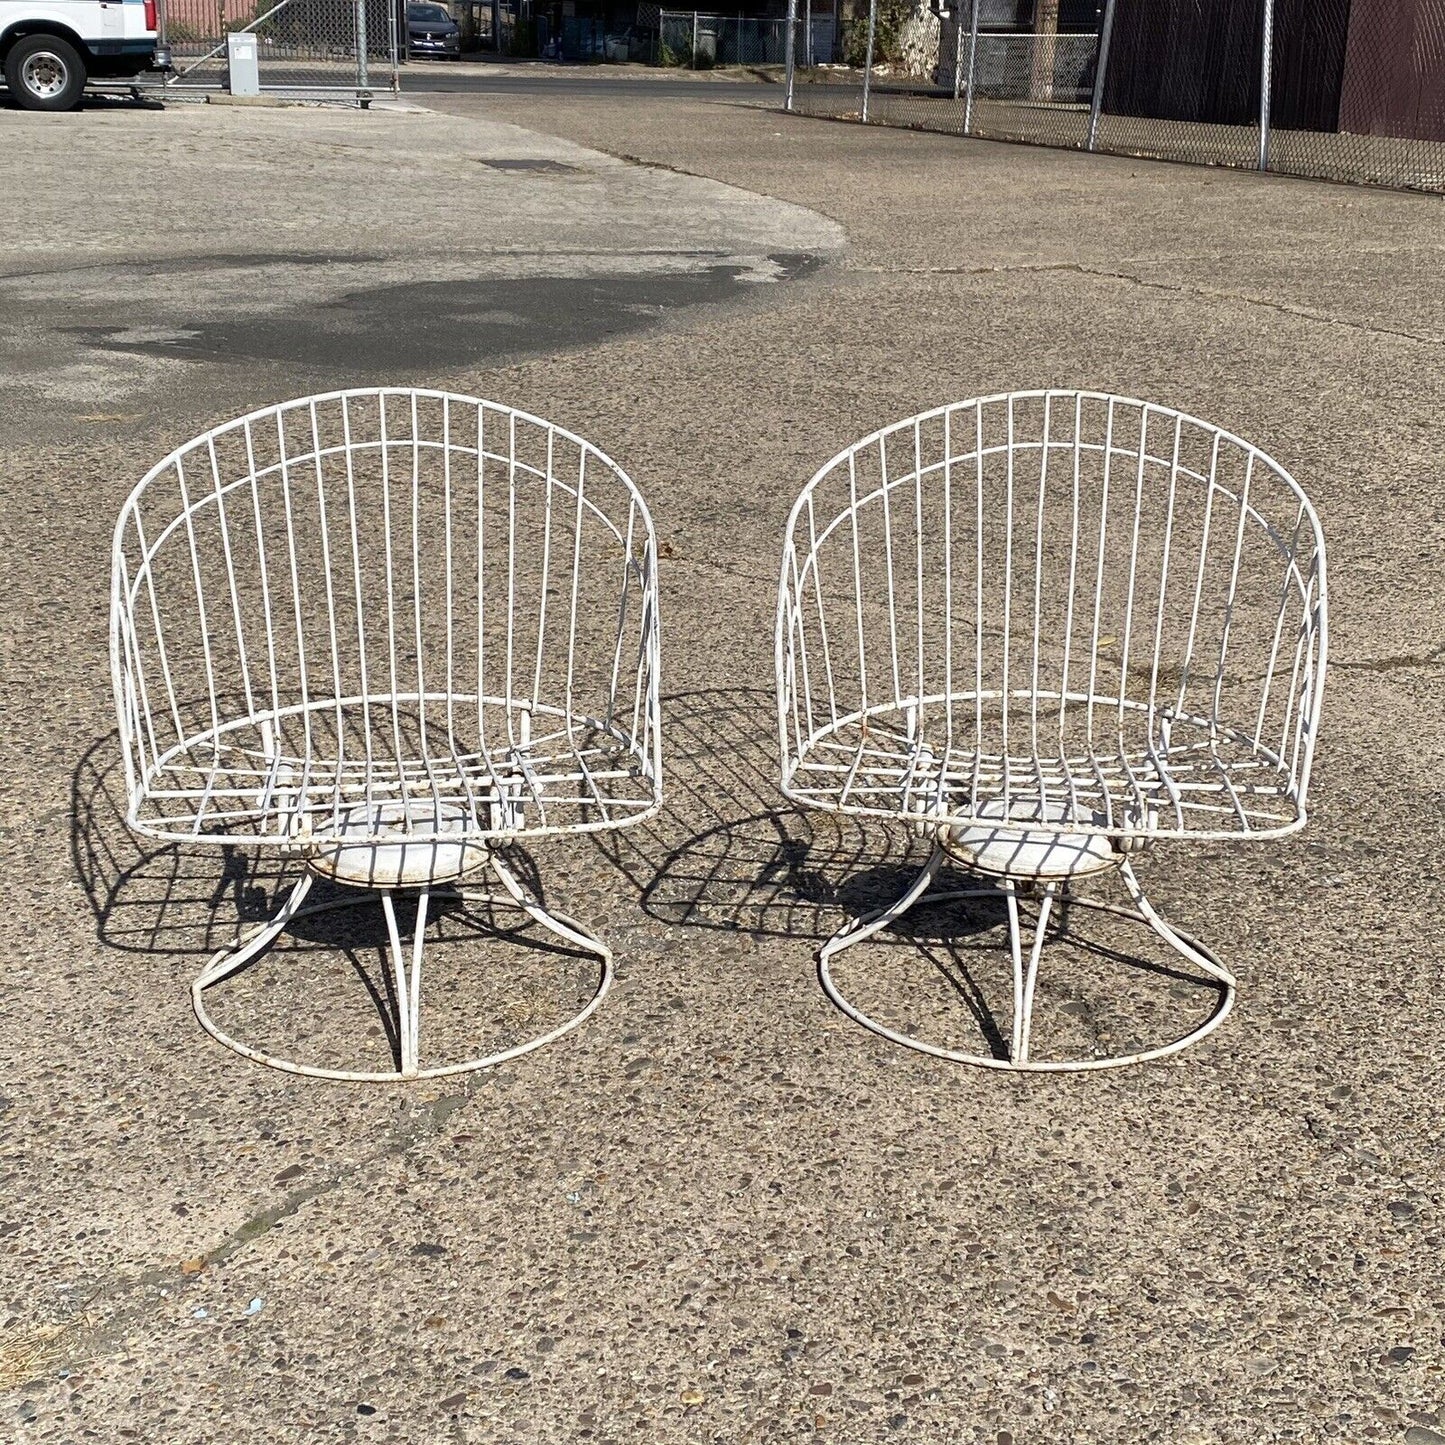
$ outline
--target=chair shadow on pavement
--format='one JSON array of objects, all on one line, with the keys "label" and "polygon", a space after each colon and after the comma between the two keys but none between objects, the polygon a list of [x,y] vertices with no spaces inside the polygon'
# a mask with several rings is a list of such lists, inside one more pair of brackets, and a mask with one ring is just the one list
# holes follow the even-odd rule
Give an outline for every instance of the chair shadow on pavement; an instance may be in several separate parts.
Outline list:
[{"label": "chair shadow on pavement", "polygon": [[[72,775],[71,846],[73,865],[94,913],[98,940],[109,947],[130,952],[209,955],[235,941],[236,932],[270,920],[300,876],[300,866],[281,857],[274,847],[245,848],[156,842],[136,835],[126,824],[125,778],[117,734],[113,732],[94,742],[79,761]],[[515,846],[507,852],[508,863],[525,888],[539,898],[545,895],[536,863],[526,850]],[[312,897],[346,896],[351,890],[320,882]],[[334,925],[316,919],[313,929],[319,940],[328,936]],[[297,928],[301,936],[311,937],[304,920]]]},{"label": "chair shadow on pavement", "polygon": [[[790,943],[800,967],[810,967],[815,948],[847,920],[899,898],[927,856],[922,844],[902,824],[797,809],[778,789],[775,703],[770,688],[728,687],[676,693],[663,698],[665,806],[658,816],[634,827],[591,835],[598,851],[638,899],[643,914],[665,925]],[[153,844],[132,834],[125,824],[125,784],[115,733],[94,742],[74,769],[72,853],[102,944],[124,951],[205,959],[274,915],[301,870],[271,850]],[[967,1024],[997,1058],[1004,1056],[1009,993],[1005,909],[1001,896],[921,904],[846,958],[865,991],[903,1029],[954,1036]],[[323,913],[295,924],[294,941],[343,958],[362,984],[394,1050],[395,999],[380,908]],[[506,911],[440,908],[439,927],[456,941],[488,936],[528,954],[549,956],[572,971],[562,990],[580,989],[587,963]],[[1075,974],[1104,965],[1181,990],[1200,981],[1097,938],[1084,939],[1068,928]],[[1071,1032],[1148,1028],[1157,1004],[1130,1002],[1131,1020],[1101,1020],[1071,977],[1057,998]],[[544,897],[537,865],[525,850],[513,847],[507,857],[526,889]],[[508,1016],[529,1006],[522,996],[538,970],[523,959],[513,980]],[[938,889],[967,887],[970,879],[945,868]],[[397,912],[404,932],[412,914],[408,905]]]},{"label": "chair shadow on pavement", "polygon": [[[737,687],[680,693],[664,698],[666,800],[661,814],[641,825],[594,835],[598,849],[634,891],[645,914],[665,924],[805,942],[826,939],[846,917],[897,897],[918,866],[903,856],[912,840],[897,824],[800,811],[782,797],[777,787],[776,718],[771,690]],[[125,824],[125,780],[117,735],[113,731],[90,745],[73,772],[71,845],[74,868],[92,908],[99,941],[120,951],[208,956],[275,914],[301,870],[274,850],[159,843],[136,836]],[[543,885],[536,863],[524,849],[507,852],[525,887],[542,897]]]},{"label": "chair shadow on pavement", "polygon": [[114,731],[92,743],[77,763],[72,776],[71,843],[73,865],[93,911],[98,939],[108,947],[128,952],[209,955],[234,940],[237,931],[265,921],[278,910],[297,873],[271,850],[218,849],[157,842],[136,836],[126,825],[126,786],[118,736]]},{"label": "chair shadow on pavement", "polygon": [[[186,960],[190,974],[200,974],[206,960],[273,917],[303,873],[298,863],[280,857],[276,849],[163,843],[139,837],[126,824],[125,776],[117,733],[111,732],[88,747],[72,774],[71,860],[91,907],[98,941],[111,950]],[[304,954],[308,976],[331,969],[352,981],[338,1005],[398,1061],[398,1004],[384,915],[379,906],[335,909],[296,919],[275,946],[236,971],[234,980],[270,973],[252,993],[272,992],[264,1011],[277,1012],[274,990],[279,972]],[[595,959],[537,928],[519,911],[437,894],[429,914],[428,959],[453,946],[489,940],[511,950],[508,970],[480,970],[494,976],[482,1006],[508,1038],[527,1027],[538,1007],[525,999],[529,986],[539,983],[544,993],[586,993],[592,986]],[[546,898],[537,867],[528,851],[515,846],[507,850],[507,864],[527,891]],[[319,879],[307,902],[366,901],[360,892]],[[416,904],[402,894],[397,901],[398,930],[409,943]],[[325,1012],[325,1005],[312,1000],[309,1010]]]},{"label": "chair shadow on pavement", "polygon": [[771,689],[724,687],[671,694],[663,697],[665,807],[657,817],[640,826],[596,836],[599,848],[635,887],[646,915],[671,926],[745,934],[761,939],[820,940],[830,935],[848,913],[866,910],[901,892],[916,871],[903,862],[876,862],[900,856],[908,841],[905,831],[882,820],[864,820],[799,810],[779,792],[776,705]]},{"label": "chair shadow on pavement", "polygon": [[[771,688],[729,687],[676,693],[663,698],[666,807],[658,817],[632,829],[597,836],[598,846],[637,890],[645,914],[667,925],[792,942],[802,963],[847,920],[898,899],[914,880],[928,852],[905,825],[879,818],[861,819],[796,808],[779,790],[776,703]],[[1005,1031],[1012,994],[1006,906],[1002,894],[920,904],[845,958],[861,989],[906,1032],[952,1037],[970,1028],[994,1058],[1007,1058]],[[1054,1022],[1079,1048],[1092,1049],[1107,1035],[1127,1037],[1152,1031],[1163,1011],[1200,987],[1200,979],[1175,966],[1139,956],[1093,912],[1085,929],[1073,909],[1060,908],[1049,922],[1050,946],[1065,944],[1071,966],[1050,980]],[[1101,976],[1122,970],[1133,980],[1121,999],[1099,1006]],[[982,886],[985,881],[945,866],[935,890],[941,892]],[[1025,902],[1022,909],[1031,928],[1034,904]],[[1172,988],[1175,1003],[1157,996]]]}]

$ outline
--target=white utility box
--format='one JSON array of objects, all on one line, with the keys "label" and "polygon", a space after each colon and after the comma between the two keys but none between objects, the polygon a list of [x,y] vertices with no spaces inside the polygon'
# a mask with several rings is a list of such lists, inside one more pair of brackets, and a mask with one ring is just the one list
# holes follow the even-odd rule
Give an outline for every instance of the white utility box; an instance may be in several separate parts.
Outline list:
[{"label": "white utility box", "polygon": [[227,38],[227,49],[229,78],[228,85],[230,93],[237,96],[256,96],[260,94],[258,59],[258,44],[256,34],[248,32],[230,33]]}]

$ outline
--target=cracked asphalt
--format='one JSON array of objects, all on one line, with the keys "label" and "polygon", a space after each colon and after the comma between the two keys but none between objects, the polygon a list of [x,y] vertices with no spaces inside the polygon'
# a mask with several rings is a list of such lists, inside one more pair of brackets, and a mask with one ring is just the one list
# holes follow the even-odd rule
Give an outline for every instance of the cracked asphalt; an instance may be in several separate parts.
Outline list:
[{"label": "cracked asphalt", "polygon": [[[980,1444],[1445,1441],[1441,903],[1445,495],[1445,209],[1427,198],[786,118],[723,94],[563,94],[432,97],[437,115],[100,108],[52,120],[9,114],[4,186],[29,202],[0,219],[3,712],[7,1072],[0,1084],[0,1437],[21,1440],[923,1442]],[[210,952],[273,905],[288,865],[141,846],[124,831],[105,656],[109,531],[122,499],[151,461],[211,424],[269,400],[384,374],[538,410],[617,456],[650,497],[663,544],[666,812],[631,833],[533,851],[549,896],[608,936],[620,981],[583,1032],[487,1075],[408,1088],[317,1085],[255,1067],[213,1046],[189,1013],[188,983]],[[1239,1006],[1220,1032],[1178,1059],[1100,1077],[1007,1079],[889,1047],[828,1006],[811,963],[818,941],[917,866],[919,844],[895,831],[794,815],[777,797],[770,692],[775,561],[791,497],[824,459],[873,427],[950,399],[1043,384],[1107,389],[1173,404],[1256,441],[1294,472],[1318,505],[1331,555],[1331,671],[1308,830],[1282,845],[1160,848],[1139,871],[1165,913],[1206,939],[1242,980]],[[951,920],[856,952],[871,1004],[934,1038],[962,1044],[974,1024],[929,958],[953,949],[1000,1011],[1002,975]],[[325,934],[275,955],[236,991],[240,1020],[381,1038]],[[1043,981],[1042,1021],[1100,1034],[1174,1025],[1190,1001],[1121,967]],[[508,1008],[557,982],[545,956],[497,939],[459,950]],[[501,171],[475,160],[549,160],[577,171]],[[352,957],[374,964],[376,938],[358,921]]]}]

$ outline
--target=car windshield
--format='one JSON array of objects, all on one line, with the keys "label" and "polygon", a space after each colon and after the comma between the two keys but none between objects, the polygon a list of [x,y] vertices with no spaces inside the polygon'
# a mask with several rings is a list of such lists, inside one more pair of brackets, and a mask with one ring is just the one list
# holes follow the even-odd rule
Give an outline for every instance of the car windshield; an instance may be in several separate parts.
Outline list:
[{"label": "car windshield", "polygon": [[446,10],[439,5],[421,4],[408,4],[406,14],[409,22],[430,23],[447,23],[451,18]]}]

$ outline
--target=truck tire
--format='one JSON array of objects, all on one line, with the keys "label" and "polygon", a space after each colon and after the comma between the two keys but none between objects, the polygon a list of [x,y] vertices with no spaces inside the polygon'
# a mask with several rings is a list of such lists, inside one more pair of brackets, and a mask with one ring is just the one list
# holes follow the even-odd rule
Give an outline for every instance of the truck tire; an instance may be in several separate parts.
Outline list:
[{"label": "truck tire", "polygon": [[41,34],[23,37],[11,47],[5,58],[5,78],[11,94],[23,109],[55,112],[77,109],[87,78],[85,61],[72,43],[53,35]]}]

